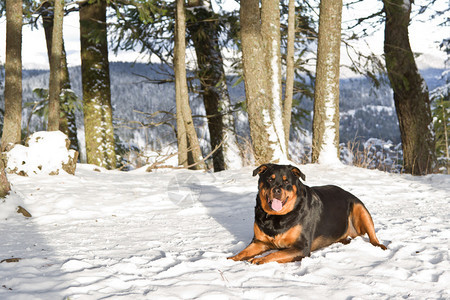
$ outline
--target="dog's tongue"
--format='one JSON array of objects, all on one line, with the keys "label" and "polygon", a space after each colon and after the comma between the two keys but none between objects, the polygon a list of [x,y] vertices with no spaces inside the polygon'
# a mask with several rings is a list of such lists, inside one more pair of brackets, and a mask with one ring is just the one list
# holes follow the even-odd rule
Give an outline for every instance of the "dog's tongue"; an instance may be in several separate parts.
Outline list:
[{"label": "dog's tongue", "polygon": [[278,211],[277,212],[281,210],[283,205],[281,200],[275,199],[275,198],[272,200],[271,207],[274,211]]}]

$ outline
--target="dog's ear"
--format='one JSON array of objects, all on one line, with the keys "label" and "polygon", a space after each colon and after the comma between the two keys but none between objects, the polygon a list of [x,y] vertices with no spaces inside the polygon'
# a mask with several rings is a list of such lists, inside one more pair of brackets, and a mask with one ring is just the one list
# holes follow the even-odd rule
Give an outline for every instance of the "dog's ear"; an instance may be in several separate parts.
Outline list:
[{"label": "dog's ear", "polygon": [[255,176],[259,174],[263,173],[268,169],[269,165],[270,164],[264,164],[260,166],[253,171],[253,176]]},{"label": "dog's ear", "polygon": [[291,166],[290,165],[292,173],[299,178],[301,178],[304,182],[306,178],[305,174],[302,173],[297,167]]}]

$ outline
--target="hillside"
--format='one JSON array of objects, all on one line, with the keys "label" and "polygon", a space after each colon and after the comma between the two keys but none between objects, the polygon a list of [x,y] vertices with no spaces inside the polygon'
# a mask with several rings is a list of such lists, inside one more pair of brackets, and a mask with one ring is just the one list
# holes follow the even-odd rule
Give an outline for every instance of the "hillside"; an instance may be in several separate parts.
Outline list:
[{"label": "hillside", "polygon": [[[175,141],[175,135],[172,129],[166,125],[144,129],[142,125],[151,121],[142,113],[153,113],[157,111],[175,112],[175,99],[173,83],[148,82],[147,78],[155,80],[165,80],[170,78],[170,71],[167,67],[115,62],[110,64],[112,97],[116,134],[126,147],[134,146],[140,148],[148,146],[153,149],[160,149]],[[366,140],[374,138],[386,141],[390,140],[394,145],[400,143],[400,138],[391,89],[385,85],[376,90],[366,78],[341,79],[340,98],[341,123],[340,130],[341,144],[357,139]],[[48,70],[23,70],[23,93],[24,102],[37,101],[32,92],[34,88],[48,88]],[[440,74],[444,71],[439,69],[422,70],[422,74],[431,90],[443,84]],[[230,77],[230,94],[233,105],[245,100],[243,83],[233,87],[234,79]],[[245,112],[237,112],[236,127],[238,135],[247,139],[249,135]],[[79,67],[74,67],[69,69],[72,87],[76,94],[81,98],[81,76]],[[194,115],[204,115],[202,100],[196,95],[191,95],[191,104]],[[199,132],[199,137],[204,140],[209,139],[206,123],[203,118],[195,118]],[[43,130],[42,119],[33,115],[30,125],[31,131]],[[305,131],[293,130],[291,137],[295,142],[304,144],[305,138]],[[311,100],[307,99],[301,101],[300,106],[307,111],[311,111],[313,104]],[[25,127],[32,108],[25,108],[23,115],[23,126]],[[302,129],[311,130],[311,118],[307,117],[303,122]],[[167,115],[159,115],[152,121],[160,121],[171,117]],[[79,111],[77,121],[78,128],[82,128],[82,115]],[[79,138],[83,140],[82,131]],[[205,148],[208,144],[203,142]],[[309,139],[306,133],[306,141]]]}]

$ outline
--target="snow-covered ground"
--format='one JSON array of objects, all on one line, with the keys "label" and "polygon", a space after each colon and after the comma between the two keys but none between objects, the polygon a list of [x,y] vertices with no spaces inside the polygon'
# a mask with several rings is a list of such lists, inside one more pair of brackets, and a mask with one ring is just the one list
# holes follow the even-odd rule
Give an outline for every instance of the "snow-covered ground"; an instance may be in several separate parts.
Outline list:
[{"label": "snow-covered ground", "polygon": [[[336,184],[354,193],[364,202],[373,216],[378,237],[389,249],[384,251],[371,245],[366,238],[357,238],[348,245],[336,244],[315,252],[308,258],[296,263],[255,265],[225,259],[244,248],[252,237],[253,212],[258,178],[251,176],[252,168],[216,173],[182,170],[162,170],[146,173],[144,168],[129,172],[107,171],[91,165],[79,164],[75,175],[61,174],[57,176],[39,175],[27,177],[9,175],[14,192],[0,203],[0,259],[21,258],[18,262],[0,262],[0,299],[288,299],[450,299],[450,175],[433,175],[414,177],[346,166],[329,168],[321,165],[303,165],[298,167],[306,174],[307,185]],[[16,205],[22,205],[33,215],[28,219],[14,212]]]}]

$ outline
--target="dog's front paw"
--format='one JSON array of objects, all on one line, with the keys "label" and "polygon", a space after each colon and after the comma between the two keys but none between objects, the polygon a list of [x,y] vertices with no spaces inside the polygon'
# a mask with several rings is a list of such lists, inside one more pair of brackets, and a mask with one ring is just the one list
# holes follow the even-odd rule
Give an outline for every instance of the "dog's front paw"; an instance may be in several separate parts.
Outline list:
[{"label": "dog's front paw", "polygon": [[226,258],[234,261],[239,261],[243,260],[243,258],[239,256],[239,254],[232,256]]},{"label": "dog's front paw", "polygon": [[263,264],[268,262],[266,258],[267,257],[259,257],[257,258],[253,258],[249,260],[250,263],[258,265]]}]

